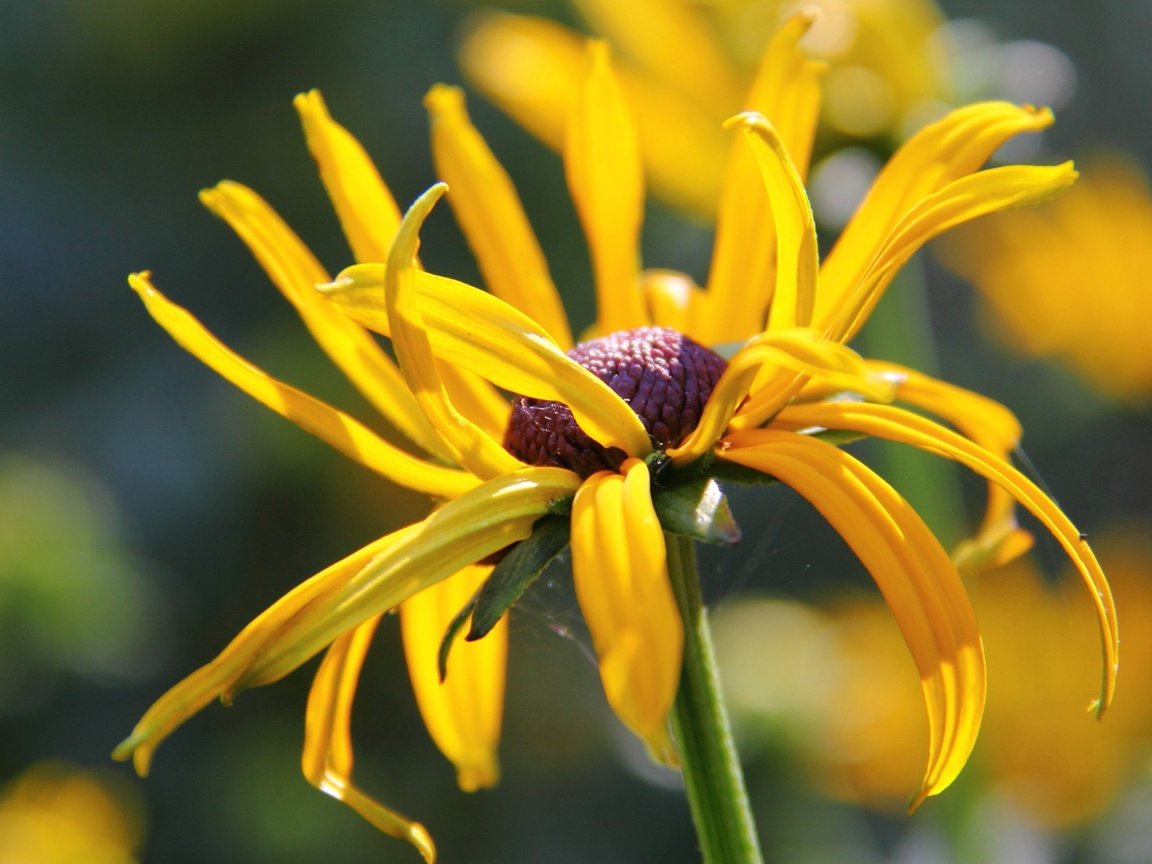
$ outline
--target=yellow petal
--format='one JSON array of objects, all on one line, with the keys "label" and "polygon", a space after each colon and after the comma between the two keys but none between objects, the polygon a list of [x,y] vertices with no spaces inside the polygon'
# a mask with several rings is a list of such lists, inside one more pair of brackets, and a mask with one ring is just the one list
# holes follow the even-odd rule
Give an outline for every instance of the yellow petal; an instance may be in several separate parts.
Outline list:
[{"label": "yellow petal", "polygon": [[438,360],[437,366],[442,382],[449,397],[460,413],[493,438],[501,439],[507,427],[512,405],[508,398],[494,387],[483,377],[468,369]]},{"label": "yellow petal", "polygon": [[433,156],[439,176],[453,190],[449,200],[490,291],[536,321],[565,349],[571,347],[572,339],[564,309],[549,273],[546,261],[510,178],[473,125],[466,112],[463,92],[458,88],[439,84],[425,96],[425,105],[430,114]]},{"label": "yellow petal", "polygon": [[700,311],[703,293],[690,277],[680,272],[669,270],[646,270],[641,275],[641,284],[650,320],[656,326],[667,327],[701,342],[705,341],[700,327]]},{"label": "yellow petal", "polygon": [[766,117],[777,131],[801,179],[807,176],[821,105],[820,80],[826,64],[809,60],[799,45],[819,14],[810,9],[804,9],[793,15],[768,43],[762,56],[755,79],[742,107],[744,111],[756,112]]},{"label": "yellow petal", "polygon": [[[839,343],[823,339],[812,329],[795,328],[790,330],[764,332],[750,341],[732,358],[709,398],[696,428],[680,445],[666,451],[676,465],[684,465],[705,454],[730,425],[758,426],[785,404],[787,393],[798,390],[805,377],[813,377],[830,382],[838,388],[882,399],[889,398],[894,388],[892,384],[872,374],[859,355]],[[785,394],[780,401],[760,399],[760,393],[753,393],[760,375],[768,371],[769,381],[763,385],[766,392]]]},{"label": "yellow petal", "polygon": [[420,712],[432,738],[445,756],[456,766],[459,787],[468,792],[495,785],[500,777],[496,751],[500,737],[507,653],[507,620],[505,616],[481,641],[465,642],[461,631],[450,655],[445,679],[441,682],[438,667],[439,646],[451,621],[491,573],[493,565],[477,565],[465,569],[407,599],[400,607],[400,621],[406,660]]},{"label": "yellow petal", "polygon": [[[707,282],[708,292],[704,342],[710,344],[746,339],[762,329],[777,281],[775,274],[777,247],[770,191],[747,141],[737,140],[730,143],[721,193],[713,258]],[[812,136],[819,111],[818,65],[806,61],[797,44],[811,24],[811,18],[802,14],[793,17],[767,46],[756,80],[743,108],[763,115],[776,126],[801,178],[810,157]]]},{"label": "yellow petal", "polygon": [[843,304],[818,323],[830,337],[846,341],[854,335],[867,317],[898,269],[927,241],[956,226],[984,215],[1043,202],[1062,192],[1078,177],[1070,161],[1053,167],[1027,166],[1007,166],[985,170],[959,179],[921,200],[908,210],[877,251],[859,283],[843,299]]},{"label": "yellow petal", "polygon": [[742,80],[706,19],[690,3],[643,0],[638,4],[618,4],[601,0],[588,0],[579,6],[591,25],[590,32],[605,35],[620,60],[616,72],[633,109],[647,176],[654,191],[672,204],[710,220],[715,209],[715,193],[722,175],[721,168],[728,141],[719,128],[720,120],[739,109]]},{"label": "yellow petal", "polygon": [[1040,488],[1003,459],[960,435],[916,414],[890,406],[855,403],[828,403],[791,407],[781,412],[776,422],[794,425],[853,430],[912,445],[957,461],[1004,488],[1048,529],[1074,564],[1091,595],[1098,616],[1103,646],[1104,663],[1102,690],[1096,709],[1101,714],[1111,702],[1114,691],[1119,649],[1114,601],[1107,581],[1088,543],[1054,502]]},{"label": "yellow petal", "polygon": [[385,308],[391,329],[392,344],[401,368],[412,392],[456,462],[483,480],[520,468],[523,464],[505,450],[500,442],[460,413],[449,398],[440,376],[421,312],[416,285],[415,255],[419,244],[418,230],[446,187],[441,184],[433,187],[416,201],[403,220],[389,255],[385,270],[384,287]]},{"label": "yellow petal", "polygon": [[667,717],[678,687],[683,645],[683,627],[668,578],[664,538],[651,501],[649,472],[642,461],[630,458],[622,467],[623,475],[603,471],[588,478],[577,493],[572,512],[573,579],[578,600],[593,641],[608,702],[622,722],[645,742],[653,759],[672,764],[676,757],[668,734]]},{"label": "yellow petal", "polygon": [[[1012,452],[1018,447],[1022,432],[1019,421],[1005,406],[984,396],[896,364],[869,360],[868,367],[898,383],[896,401],[929,411],[948,422],[979,446],[1007,462]],[[1018,526],[1015,513],[1016,499],[997,483],[989,481],[985,514],[976,535],[960,544],[953,552],[953,558],[962,569],[1000,566],[1028,551],[1032,545],[1032,535]]]},{"label": "yellow petal", "polygon": [[261,197],[243,185],[226,181],[201,192],[201,200],[211,211],[229,224],[257,259],[281,293],[292,303],[318,344],[373,406],[398,429],[428,452],[442,456],[446,455],[436,436],[414,400],[395,364],[361,327],[333,310],[316,292],[315,285],[328,281],[328,275],[300,240]]},{"label": "yellow petal", "polygon": [[475,486],[478,481],[469,474],[418,459],[381,438],[354,419],[310,395],[273,378],[234,353],[218,341],[186,310],[172,303],[153,287],[146,272],[129,277],[129,283],[140,296],[153,318],[184,348],[245,393],[303,428],[354,460],[399,484],[435,497],[453,497]]},{"label": "yellow petal", "polygon": [[[480,374],[504,390],[522,395],[560,401],[568,405],[583,430],[598,442],[641,457],[652,449],[645,429],[633,411],[612,389],[562,352],[536,323],[500,299],[458,281],[421,272],[416,277],[419,305],[434,354],[447,363]],[[382,302],[383,270],[376,265],[361,265],[343,271],[325,291],[344,313],[386,336],[391,334],[388,316]]]},{"label": "yellow petal", "polygon": [[351,579],[340,583],[332,593],[324,595],[296,617],[282,634],[258,656],[234,689],[264,685],[286,675],[344,631],[376,613],[393,608],[417,592],[531,534],[532,524],[558,500],[575,494],[581,479],[570,470],[554,468],[525,468],[494,479],[445,504],[420,523],[399,533],[396,543],[363,566]]},{"label": "yellow petal", "polygon": [[588,66],[582,88],[570,117],[563,151],[569,189],[589,244],[595,276],[598,326],[604,334],[647,324],[639,288],[639,233],[643,216],[644,194],[640,149],[632,114],[611,66],[606,43],[589,41]]},{"label": "yellow petal", "polygon": [[585,62],[584,40],[570,29],[545,18],[486,11],[470,21],[459,52],[459,61],[466,75],[479,90],[515,120],[555,150],[561,150],[568,115],[576,94]]},{"label": "yellow petal", "polygon": [[316,673],[307,703],[305,740],[302,758],[303,773],[312,785],[347,805],[381,831],[409,842],[419,851],[427,864],[433,864],[436,858],[435,844],[423,826],[386,807],[360,790],[352,780],[353,753],[350,732],[350,717],[360,671],[380,616],[375,616],[354,629],[340,636],[329,648]]},{"label": "yellow petal", "polygon": [[[584,39],[570,29],[541,18],[487,12],[475,17],[465,36],[460,55],[461,64],[470,80],[505,112],[555,150],[562,150],[565,127],[582,80],[586,63]],[[634,110],[642,145],[642,156],[652,187],[672,204],[706,219],[715,211],[715,190],[720,186],[722,164],[729,140],[718,127],[722,119],[740,108],[738,91],[723,95],[713,91],[706,111],[657,75],[626,69],[617,70]]]},{"label": "yellow petal", "polygon": [[775,282],[767,328],[775,330],[810,325],[813,312],[818,264],[814,219],[802,181],[779,135],[762,115],[745,113],[729,122],[740,126],[753,153],[768,197],[772,204],[771,214],[776,234],[776,265]]},{"label": "yellow petal", "polygon": [[[349,132],[331,119],[319,91],[314,90],[296,97],[294,104],[300,116],[311,151],[318,164],[322,178],[356,259],[361,262],[384,262],[402,218],[393,198],[364,149]],[[508,403],[479,379],[441,367],[440,371],[449,394],[462,413],[492,433],[499,434],[506,424]],[[435,434],[403,383],[403,377],[387,355],[388,374],[403,390],[404,404],[422,433],[421,445],[443,457],[449,456]],[[342,338],[335,343],[350,359],[370,359],[380,352],[377,345],[364,343],[362,334],[357,338]],[[316,304],[315,290],[308,290],[305,299]],[[358,330],[352,322],[342,321],[347,330]]]},{"label": "yellow petal", "polygon": [[742,85],[739,74],[727,53],[722,50],[713,29],[695,4],[676,0],[631,0],[627,4],[611,0],[573,0],[593,31],[608,39],[621,57],[650,77],[659,80],[694,103],[697,110],[713,109],[717,101],[730,102]]},{"label": "yellow petal", "polygon": [[973,609],[955,567],[921,519],[888,484],[844,451],[811,437],[775,430],[751,430],[730,435],[721,445],[720,457],[773,475],[810,501],[851,547],[877,583],[898,624],[919,671],[929,722],[929,757],[921,790],[912,798],[911,809],[948,786],[963,767],[975,742],[984,708],[986,686],[983,650]]},{"label": "yellow petal", "polygon": [[401,215],[393,196],[362,146],[346,129],[331,118],[320,91],[313,90],[296,96],[293,102],[301,121],[309,149],[317,164],[321,177],[356,260],[362,262],[383,262],[400,223]]},{"label": "yellow petal", "polygon": [[[283,635],[296,616],[323,597],[330,596],[377,555],[397,544],[411,529],[404,529],[379,539],[329,567],[299,585],[250,622],[213,661],[197,670],[170,689],[151,706],[134,728],[131,735],[115,749],[113,757],[120,760],[131,758],[140,776],[147,776],[155,749],[177,728],[212,701],[231,693],[262,651]],[[350,764],[350,752],[344,757]]]},{"label": "yellow petal", "polygon": [[447,503],[424,520],[379,539],[303,582],[254,619],[215,659],[174,686],[151,707],[113,754],[116,759],[133,758],[138,773],[146,775],[155,749],[172,731],[216,698],[229,703],[238,690],[270,683],[288,674],[340,637],[377,615],[394,608],[419,591],[531,534],[532,524],[558,500],[576,493],[581,478],[571,472],[554,468],[530,468],[492,480]]},{"label": "yellow petal", "polygon": [[823,263],[820,276],[820,291],[817,301],[817,320],[821,325],[832,318],[858,284],[887,237],[910,209],[922,199],[938,191],[956,179],[976,171],[1006,139],[1018,133],[1043,129],[1052,122],[1051,112],[997,102],[984,102],[954,110],[940,120],[924,128],[905,143],[889,161],[873,184],[871,190]]}]

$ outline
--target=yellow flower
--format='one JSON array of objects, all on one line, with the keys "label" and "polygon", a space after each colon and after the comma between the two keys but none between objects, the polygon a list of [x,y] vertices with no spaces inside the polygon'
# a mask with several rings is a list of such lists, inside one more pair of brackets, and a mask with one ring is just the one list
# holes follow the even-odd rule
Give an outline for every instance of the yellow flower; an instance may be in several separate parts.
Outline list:
[{"label": "yellow flower", "polygon": [[[1006,571],[982,574],[974,586],[986,632],[993,697],[989,699],[987,728],[977,755],[982,773],[995,790],[1009,795],[1035,823],[1066,831],[1099,817],[1125,790],[1144,779],[1152,736],[1152,702],[1145,698],[1122,699],[1104,725],[1080,723],[1083,696],[1077,690],[1098,673],[1090,655],[1085,654],[1084,624],[1091,618],[1091,608],[1045,582],[1035,568],[1016,563]],[[1112,527],[1098,534],[1115,593],[1130,621],[1147,622],[1152,614],[1152,546],[1145,526]],[[1152,673],[1152,630],[1137,625],[1125,631],[1125,673],[1132,681],[1147,681]]]},{"label": "yellow flower", "polygon": [[[624,60],[621,77],[634,105],[647,176],[657,196],[699,215],[713,216],[731,141],[719,131],[722,120],[742,110],[763,110],[756,89],[750,89],[767,41],[793,17],[798,4],[781,0],[646,0],[624,4],[603,0],[571,0],[593,32],[606,38]],[[886,138],[895,142],[948,101],[945,71],[931,38],[945,21],[932,0],[818,0],[805,4],[817,20],[804,43],[813,57],[828,66],[822,122],[836,139]],[[543,18],[492,13],[479,16],[466,35],[459,58],[466,74],[481,91],[526,128],[555,149],[561,149],[568,110],[579,89],[583,65],[583,37],[564,26]],[[820,109],[795,90],[804,108]]]},{"label": "yellow flower", "polygon": [[0,790],[0,861],[16,864],[135,864],[142,837],[142,819],[132,802],[94,774],[61,763],[44,762],[35,764]]},{"label": "yellow flower", "polygon": [[[855,333],[900,265],[932,236],[975,216],[1048,198],[1068,184],[1076,173],[1068,166],[976,169],[1010,135],[1048,125],[1048,114],[1001,103],[978,104],[954,113],[913,137],[881,174],[871,194],[822,266],[801,175],[814,127],[817,81],[797,47],[808,21],[799,17],[772,43],[761,82],[765,114],[742,114],[730,123],[743,139],[727,169],[721,223],[708,289],[669,271],[640,272],[636,240],[642,223],[643,175],[632,115],[603,43],[592,43],[580,97],[573,106],[564,159],[572,194],[591,249],[599,310],[594,339],[575,346],[537,242],[508,176],[472,125],[454,88],[437,86],[428,95],[436,170],[452,186],[448,197],[472,248],[491,294],[424,270],[417,260],[418,230],[446,187],[443,183],[420,197],[402,220],[363,148],[329,117],[318,92],[297,97],[310,148],[358,263],[332,279],[256,193],[231,182],[204,193],[205,203],[230,223],[295,305],[322,347],[397,428],[404,430],[413,448],[390,444],[338,410],[257,370],[218,342],[186,311],[168,301],[142,273],[130,279],[154,318],[190,351],[235,385],[382,475],[442,502],[425,518],[379,539],[304,582],[260,615],[213,661],[168,692],[145,715],[116,753],[146,772],[158,743],[210,701],[278,680],[327,647],[309,700],[303,764],[308,779],[386,831],[406,837],[431,861],[435,850],[424,828],[381,806],[352,783],[352,752],[347,727],[360,665],[380,615],[399,607],[411,672],[429,730],[469,788],[494,782],[504,648],[477,654],[491,639],[503,639],[498,628],[476,644],[455,645],[442,683],[432,649],[446,631],[451,644],[461,632],[456,612],[478,583],[485,582],[473,612],[471,636],[501,617],[517,591],[508,589],[505,562],[540,568],[570,534],[575,591],[592,636],[606,698],[655,759],[673,763],[676,753],[667,728],[682,656],[683,627],[668,580],[666,531],[714,539],[723,497],[711,474],[734,475],[744,481],[779,480],[793,487],[819,509],[865,562],[892,608],[922,679],[930,721],[928,765],[913,804],[947,787],[970,753],[984,707],[985,678],[979,631],[955,565],[920,519],[882,478],[822,437],[839,431],[892,438],[959,461],[987,478],[994,492],[972,555],[999,558],[1023,548],[1011,501],[1018,500],[1055,534],[1089,585],[1100,616],[1106,667],[1101,709],[1111,698],[1116,654],[1114,609],[1102,572],[1088,546],[1048,496],[1008,464],[1020,429],[1002,406],[912,371],[863,359],[843,344]],[[704,346],[742,342],[727,364]],[[390,339],[396,366],[371,338],[370,329]],[[697,498],[686,510],[668,497],[696,490]],[[938,414],[959,432],[891,401]],[[484,594],[495,581],[504,599],[493,607]]]},{"label": "yellow flower", "polygon": [[957,234],[941,249],[946,263],[974,283],[983,295],[990,325],[1009,347],[1024,354],[1061,361],[1111,397],[1136,401],[1152,397],[1152,354],[1147,349],[1147,335],[1152,325],[1152,312],[1147,301],[1147,274],[1152,273],[1152,249],[1146,239],[1152,235],[1152,197],[1146,176],[1134,163],[1115,157],[1092,162],[1073,191],[1050,207],[1020,214],[1020,220],[990,219]]}]

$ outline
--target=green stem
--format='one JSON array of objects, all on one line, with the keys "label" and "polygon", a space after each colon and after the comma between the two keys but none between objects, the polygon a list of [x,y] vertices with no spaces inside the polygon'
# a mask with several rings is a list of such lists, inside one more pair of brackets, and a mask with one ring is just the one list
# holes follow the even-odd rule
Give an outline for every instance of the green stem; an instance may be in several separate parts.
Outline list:
[{"label": "green stem", "polygon": [[680,683],[672,717],[688,798],[705,864],[760,864],[762,859],[741,771],[721,693],[717,666],[705,610],[702,602],[694,548],[691,539],[677,535],[665,534],[669,575],[685,627],[684,659]]}]

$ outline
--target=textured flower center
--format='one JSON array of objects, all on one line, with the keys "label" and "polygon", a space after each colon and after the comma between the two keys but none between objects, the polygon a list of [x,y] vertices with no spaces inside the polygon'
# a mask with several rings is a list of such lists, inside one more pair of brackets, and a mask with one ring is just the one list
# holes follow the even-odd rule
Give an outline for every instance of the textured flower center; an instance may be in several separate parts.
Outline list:
[{"label": "textured flower center", "polygon": [[[598,377],[627,402],[641,420],[656,450],[678,445],[697,426],[703,409],[727,362],[717,354],[673,330],[656,326],[618,332],[574,346],[567,355]],[[617,470],[627,455],[617,448],[606,448],[591,439],[578,426],[569,408],[560,402],[516,396],[503,444],[508,451],[528,464],[566,467],[586,477],[599,470]]]}]

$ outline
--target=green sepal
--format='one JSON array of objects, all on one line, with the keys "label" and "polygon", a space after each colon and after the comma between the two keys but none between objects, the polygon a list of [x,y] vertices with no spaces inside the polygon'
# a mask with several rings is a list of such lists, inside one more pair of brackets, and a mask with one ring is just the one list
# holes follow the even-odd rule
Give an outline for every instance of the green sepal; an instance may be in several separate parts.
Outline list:
[{"label": "green sepal", "polygon": [[438,673],[441,684],[445,681],[447,672],[447,662],[451,648],[464,625],[472,614],[477,602],[479,591],[477,591],[449,623],[442,638],[437,655]]},{"label": "green sepal", "polygon": [[477,592],[471,613],[471,628],[465,637],[466,641],[474,641],[486,635],[511,606],[515,604],[529,585],[538,578],[550,562],[568,546],[570,539],[570,519],[558,516],[546,516],[536,522],[530,537],[520,542],[498,563],[489,577]]},{"label": "green sepal", "polygon": [[654,509],[664,531],[707,543],[719,545],[731,545],[740,541],[741,531],[734,518],[722,489],[713,477],[703,477],[691,481],[655,491],[653,498]]}]

